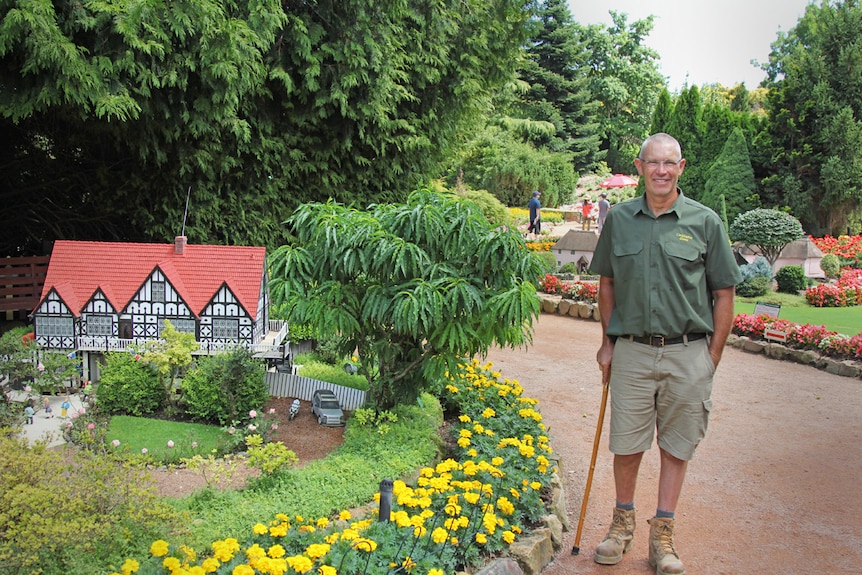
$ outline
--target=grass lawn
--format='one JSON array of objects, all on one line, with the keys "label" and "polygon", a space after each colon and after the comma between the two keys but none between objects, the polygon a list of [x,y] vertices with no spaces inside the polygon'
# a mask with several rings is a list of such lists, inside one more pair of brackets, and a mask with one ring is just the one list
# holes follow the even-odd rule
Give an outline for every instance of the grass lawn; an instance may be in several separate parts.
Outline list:
[{"label": "grass lawn", "polygon": [[799,324],[823,325],[828,329],[849,336],[858,335],[862,330],[862,306],[831,308],[820,308],[808,305],[803,296],[774,293],[755,298],[736,297],[735,314],[753,314],[756,302],[760,301],[782,306],[778,317]]},{"label": "grass lawn", "polygon": [[[186,423],[129,416],[115,416],[111,418],[107,439],[109,442],[116,439],[132,453],[140,453],[143,448],[148,449],[148,455],[157,461],[170,462],[176,461],[181,457],[190,457],[196,454],[206,454],[219,447],[224,440],[225,433],[217,426],[194,423]],[[174,441],[174,448],[167,447],[168,441]],[[197,447],[192,449],[192,442],[197,442]]]}]

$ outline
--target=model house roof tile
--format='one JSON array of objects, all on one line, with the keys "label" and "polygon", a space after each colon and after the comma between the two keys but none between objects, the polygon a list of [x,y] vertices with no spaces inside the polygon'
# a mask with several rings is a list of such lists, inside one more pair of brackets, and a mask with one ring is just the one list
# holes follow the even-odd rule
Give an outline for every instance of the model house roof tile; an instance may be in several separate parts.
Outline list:
[{"label": "model house roof tile", "polygon": [[54,245],[40,301],[54,288],[76,317],[100,287],[117,312],[122,311],[137,293],[152,273],[158,267],[195,315],[199,316],[223,284],[227,284],[239,302],[252,317],[256,317],[260,291],[265,267],[266,249],[262,247],[201,245],[186,244],[182,254],[175,254],[175,244],[159,244],[57,240]]}]

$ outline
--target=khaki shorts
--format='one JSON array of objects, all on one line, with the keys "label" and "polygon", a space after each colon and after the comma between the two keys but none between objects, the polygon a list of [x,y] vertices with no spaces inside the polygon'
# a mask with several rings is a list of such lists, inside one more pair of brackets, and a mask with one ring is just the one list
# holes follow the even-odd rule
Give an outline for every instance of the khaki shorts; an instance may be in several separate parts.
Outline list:
[{"label": "khaki shorts", "polygon": [[687,461],[693,458],[695,450],[707,431],[709,413],[712,407],[711,396],[715,366],[708,350],[708,339],[660,347],[633,342],[621,336],[616,342],[613,355],[610,385],[611,401],[610,450],[617,455],[629,455],[646,451],[651,447],[656,429],[659,447],[679,459]]}]

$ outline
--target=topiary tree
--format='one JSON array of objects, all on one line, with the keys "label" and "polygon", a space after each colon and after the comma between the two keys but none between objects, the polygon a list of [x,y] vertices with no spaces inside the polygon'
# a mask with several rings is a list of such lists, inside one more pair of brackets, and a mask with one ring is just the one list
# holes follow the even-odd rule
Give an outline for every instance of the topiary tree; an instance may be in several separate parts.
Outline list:
[{"label": "topiary tree", "polygon": [[414,401],[431,378],[438,378],[465,356],[486,353],[491,345],[516,347],[531,341],[532,321],[541,312],[535,285],[545,269],[540,259],[526,249],[523,238],[515,231],[493,227],[473,204],[452,195],[421,189],[412,193],[405,204],[374,204],[366,210],[351,209],[331,201],[324,204],[308,204],[298,209],[287,222],[298,239],[296,244],[281,247],[270,257],[271,291],[275,305],[286,303],[292,322],[313,323],[321,336],[339,335],[343,355],[358,351],[363,373],[369,381],[371,402],[382,408]]},{"label": "topiary tree", "polygon": [[840,261],[839,257],[835,254],[830,253],[823,256],[820,263],[820,266],[827,279],[834,279],[838,278],[841,270]]},{"label": "topiary tree", "polygon": [[786,213],[772,209],[756,209],[741,214],[735,218],[729,230],[729,234],[732,241],[740,241],[744,243],[756,253],[763,256],[769,263],[770,267],[774,269],[774,265],[784,247],[795,240],[804,237],[803,229],[798,219]]},{"label": "topiary tree", "polygon": [[775,277],[777,284],[777,288],[779,292],[784,293],[795,294],[807,287],[807,280],[803,267],[798,265],[788,265],[780,268]]}]

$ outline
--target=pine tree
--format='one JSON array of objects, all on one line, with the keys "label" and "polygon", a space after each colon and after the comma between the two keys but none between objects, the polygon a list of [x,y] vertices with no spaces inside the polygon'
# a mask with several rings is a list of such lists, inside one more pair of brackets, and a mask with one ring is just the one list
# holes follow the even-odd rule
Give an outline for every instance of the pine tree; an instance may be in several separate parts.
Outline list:
[{"label": "pine tree", "polygon": [[[735,127],[723,147],[721,152],[707,172],[707,178],[703,194],[700,201],[720,214],[725,211],[727,221],[734,221],[739,214],[759,207],[756,192],[756,183],[744,136],[741,129]],[[721,206],[723,197],[725,206]]]}]

